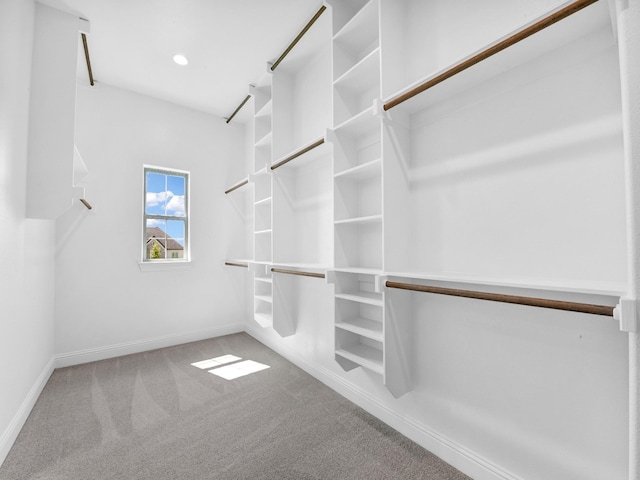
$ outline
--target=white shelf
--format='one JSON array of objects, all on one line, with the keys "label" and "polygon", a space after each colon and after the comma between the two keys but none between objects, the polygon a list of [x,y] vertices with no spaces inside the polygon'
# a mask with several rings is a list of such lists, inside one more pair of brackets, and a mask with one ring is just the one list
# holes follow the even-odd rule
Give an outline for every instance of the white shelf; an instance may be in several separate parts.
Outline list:
[{"label": "white shelf", "polygon": [[272,197],[270,196],[268,197],[267,197],[255,202],[255,206],[260,205],[268,203],[272,201]]},{"label": "white shelf", "polygon": [[371,268],[349,267],[340,267],[338,268],[334,268],[333,271],[338,272],[347,273],[351,273],[361,275],[380,275],[384,272],[380,269]]},{"label": "white shelf", "polygon": [[271,284],[273,283],[273,279],[270,277],[254,277],[254,280],[258,282],[266,283]]},{"label": "white shelf", "polygon": [[272,99],[269,99],[257,112],[256,110],[255,117],[257,118],[269,116],[272,114],[272,103],[273,105]]},{"label": "white shelf", "polygon": [[256,141],[255,146],[258,147],[262,146],[266,146],[270,144],[272,139],[272,133],[270,130],[268,133],[263,136],[263,137]]},{"label": "white shelf", "polygon": [[382,307],[383,303],[382,294],[373,292],[367,292],[360,291],[352,293],[336,293],[334,298],[338,298],[355,302]]},{"label": "white shelf", "polygon": [[376,48],[341,75],[334,81],[334,87],[343,88],[354,92],[367,90],[370,87],[380,83],[380,48]]},{"label": "white shelf", "polygon": [[272,231],[272,229],[263,229],[265,230],[254,231],[255,235],[259,235],[269,233],[273,232]]},{"label": "white shelf", "polygon": [[337,126],[335,128],[336,133],[349,135],[353,137],[358,137],[369,134],[373,131],[380,128],[380,121],[375,115],[373,105],[372,106],[362,111],[341,123]]},{"label": "white shelf", "polygon": [[322,264],[311,263],[281,262],[273,262],[272,266],[280,268],[290,268],[304,270],[318,270],[326,272],[326,271],[332,269],[326,265]]},{"label": "white shelf", "polygon": [[371,0],[350,19],[333,37],[334,42],[346,43],[353,46],[354,50],[361,50],[367,47],[374,40],[378,38],[378,21],[377,0]]},{"label": "white shelf", "polygon": [[334,174],[334,178],[339,179],[343,178],[357,181],[366,180],[377,175],[381,175],[381,158],[377,158],[367,162]]},{"label": "white shelf", "polygon": [[382,214],[374,215],[360,217],[337,220],[334,222],[336,225],[347,224],[365,224],[381,222],[382,220]]},{"label": "white shelf", "polygon": [[257,323],[264,328],[271,327],[273,324],[273,316],[269,314],[256,312],[255,314],[254,312],[254,318]]},{"label": "white shelf", "polygon": [[383,353],[379,350],[363,344],[355,344],[336,350],[335,354],[356,363],[361,366],[381,375],[383,374]]},{"label": "white shelf", "polygon": [[273,303],[273,300],[271,296],[263,295],[255,295],[255,299],[263,301],[269,303]]},{"label": "white shelf", "polygon": [[359,317],[347,319],[341,322],[336,323],[334,327],[344,330],[381,342],[383,342],[383,327],[381,322]]}]

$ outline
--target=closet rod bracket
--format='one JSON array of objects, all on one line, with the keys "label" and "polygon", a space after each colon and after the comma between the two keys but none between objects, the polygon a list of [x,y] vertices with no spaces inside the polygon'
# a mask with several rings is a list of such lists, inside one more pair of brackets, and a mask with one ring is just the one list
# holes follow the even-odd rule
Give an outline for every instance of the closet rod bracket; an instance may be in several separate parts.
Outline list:
[{"label": "closet rod bracket", "polygon": [[637,314],[638,314],[636,306],[636,300],[628,298],[621,297],[619,302],[613,310],[613,316],[615,320],[619,321],[621,331],[629,333],[635,333],[639,331],[640,327]]}]

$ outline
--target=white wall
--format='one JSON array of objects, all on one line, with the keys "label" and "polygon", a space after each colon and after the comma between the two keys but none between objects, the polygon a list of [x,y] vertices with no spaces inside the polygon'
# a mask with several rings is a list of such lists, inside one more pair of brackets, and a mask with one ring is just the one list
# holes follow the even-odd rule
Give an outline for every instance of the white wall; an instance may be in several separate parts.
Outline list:
[{"label": "white wall", "polygon": [[[209,115],[101,84],[92,87],[84,85],[78,87],[76,119],[76,144],[90,172],[86,179],[86,198],[95,208],[90,212],[79,204],[57,221],[56,282],[56,348],[61,364],[70,364],[242,330],[244,279],[223,266],[224,255],[233,239],[226,228],[235,213],[223,193],[230,178],[236,178],[227,169],[244,160],[244,128]],[[141,252],[143,185],[143,163],[191,171],[191,266],[163,271],[141,271],[138,264]]]},{"label": "white wall", "polygon": [[0,390],[0,463],[3,461],[38,395],[52,370],[53,363],[54,241],[54,225],[53,221],[27,220],[25,213],[26,190],[27,141],[31,61],[34,27],[34,0],[3,0],[0,5],[0,251],[12,254],[0,256],[0,384],[4,386]]}]

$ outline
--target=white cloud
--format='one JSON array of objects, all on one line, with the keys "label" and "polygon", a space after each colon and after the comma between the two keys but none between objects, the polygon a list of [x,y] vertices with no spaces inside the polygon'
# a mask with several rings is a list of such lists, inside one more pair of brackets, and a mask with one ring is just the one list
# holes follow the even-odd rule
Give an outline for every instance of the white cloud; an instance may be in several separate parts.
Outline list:
[{"label": "white cloud", "polygon": [[173,192],[146,192],[146,203],[147,207],[154,207],[164,202],[169,198],[173,196]]},{"label": "white cloud", "polygon": [[165,224],[165,220],[155,219],[147,219],[147,227],[151,228],[152,227],[160,227],[164,230],[166,226]]},{"label": "white cloud", "polygon": [[184,196],[174,195],[170,192],[167,193],[171,195],[171,197],[169,201],[166,206],[167,214],[172,213],[173,215],[184,216],[185,214]]}]

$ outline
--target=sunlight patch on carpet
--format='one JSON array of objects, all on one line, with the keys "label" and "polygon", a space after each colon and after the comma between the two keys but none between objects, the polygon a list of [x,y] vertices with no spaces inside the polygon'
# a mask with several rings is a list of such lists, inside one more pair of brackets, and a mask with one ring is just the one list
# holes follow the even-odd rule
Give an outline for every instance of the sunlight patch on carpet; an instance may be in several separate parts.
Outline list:
[{"label": "sunlight patch on carpet", "polygon": [[244,361],[220,367],[209,371],[209,373],[219,376],[225,379],[230,380],[261,371],[270,368],[270,366],[250,360]]},{"label": "sunlight patch on carpet", "polygon": [[208,369],[216,367],[240,360],[243,358],[228,354],[210,359],[205,360],[193,363],[191,365],[201,369]]}]

